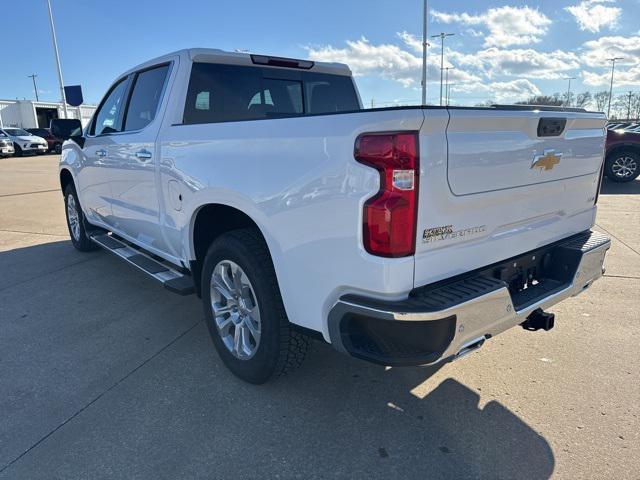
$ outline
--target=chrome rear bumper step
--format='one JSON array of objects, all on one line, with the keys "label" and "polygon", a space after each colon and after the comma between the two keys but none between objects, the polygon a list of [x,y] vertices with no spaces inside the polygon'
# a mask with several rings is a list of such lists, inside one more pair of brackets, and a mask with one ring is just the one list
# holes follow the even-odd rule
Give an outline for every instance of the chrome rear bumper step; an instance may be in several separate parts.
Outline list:
[{"label": "chrome rear bumper step", "polygon": [[553,326],[553,315],[543,311],[567,298],[580,294],[604,274],[603,261],[611,243],[609,237],[596,232],[588,231],[510,259],[434,284],[413,289],[406,299],[393,301],[353,294],[342,295],[329,312],[328,325],[331,343],[337,350],[374,363],[393,366],[421,365],[459,358],[478,349],[487,340],[519,324],[530,330],[550,330]]},{"label": "chrome rear bumper step", "polygon": [[176,268],[155,259],[149,254],[110,234],[101,233],[90,236],[94,242],[104,249],[116,255],[127,262],[161,283],[168,290],[174,293],[185,296],[190,295],[195,293],[195,286],[191,276],[181,272]]}]

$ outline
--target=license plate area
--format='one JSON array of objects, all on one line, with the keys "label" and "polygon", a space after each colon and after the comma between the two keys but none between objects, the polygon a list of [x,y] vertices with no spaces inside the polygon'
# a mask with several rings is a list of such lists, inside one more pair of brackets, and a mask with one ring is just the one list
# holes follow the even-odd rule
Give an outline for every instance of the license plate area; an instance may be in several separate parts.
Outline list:
[{"label": "license plate area", "polygon": [[583,252],[569,247],[564,243],[543,247],[492,266],[481,272],[486,275],[505,282],[511,295],[515,310],[522,310],[546,297],[569,287],[575,275]]}]

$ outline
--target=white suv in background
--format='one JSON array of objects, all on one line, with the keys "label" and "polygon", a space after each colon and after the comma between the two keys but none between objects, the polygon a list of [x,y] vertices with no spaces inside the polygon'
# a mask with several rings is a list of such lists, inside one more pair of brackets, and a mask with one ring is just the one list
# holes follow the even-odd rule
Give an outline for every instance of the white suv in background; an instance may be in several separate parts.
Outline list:
[{"label": "white suv in background", "polygon": [[0,130],[0,158],[8,157],[14,154],[13,142],[9,139],[7,135]]},{"label": "white suv in background", "polygon": [[48,145],[46,140],[40,137],[33,135],[26,131],[20,128],[8,127],[4,127],[0,132],[2,132],[13,142],[16,156],[20,156],[23,154],[45,154],[48,150]]}]

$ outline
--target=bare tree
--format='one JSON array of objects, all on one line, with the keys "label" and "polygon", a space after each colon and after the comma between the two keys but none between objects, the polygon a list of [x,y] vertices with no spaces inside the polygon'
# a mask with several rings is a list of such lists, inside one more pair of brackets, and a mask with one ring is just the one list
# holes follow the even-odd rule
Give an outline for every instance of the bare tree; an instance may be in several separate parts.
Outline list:
[{"label": "bare tree", "polygon": [[620,94],[615,96],[612,102],[612,111],[610,116],[612,119],[623,120],[628,120],[629,106],[629,94]]},{"label": "bare tree", "polygon": [[596,92],[593,96],[593,100],[595,104],[597,111],[601,112],[605,110],[608,104],[609,98],[609,91],[602,91]]},{"label": "bare tree", "polygon": [[562,106],[565,102],[564,98],[560,93],[556,93],[552,95],[539,95],[533,96],[524,101],[515,102],[520,105],[529,105],[552,106]]},{"label": "bare tree", "polygon": [[636,93],[633,97],[632,99],[631,110],[631,114],[632,118],[637,120],[640,119],[640,93]]},{"label": "bare tree", "polygon": [[591,92],[587,91],[585,92],[579,93],[576,97],[576,107],[581,108],[583,108],[590,104],[592,100],[592,96]]}]

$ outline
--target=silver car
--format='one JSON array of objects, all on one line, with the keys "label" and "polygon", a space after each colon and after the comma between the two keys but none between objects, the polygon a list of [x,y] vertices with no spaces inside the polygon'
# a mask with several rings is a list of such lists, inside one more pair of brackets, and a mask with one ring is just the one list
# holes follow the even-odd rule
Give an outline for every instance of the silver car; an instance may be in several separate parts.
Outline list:
[{"label": "silver car", "polygon": [[13,141],[9,139],[7,135],[0,130],[0,158],[5,158],[10,156],[14,154],[14,150]]},{"label": "silver car", "polygon": [[8,127],[4,127],[0,132],[4,133],[13,143],[16,156],[20,156],[23,154],[45,154],[48,150],[48,145],[46,140],[40,137],[31,134],[20,128]]}]

